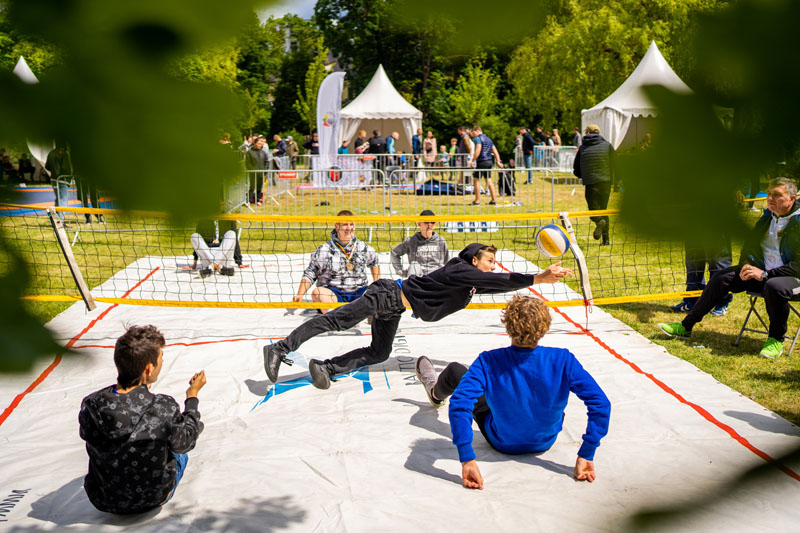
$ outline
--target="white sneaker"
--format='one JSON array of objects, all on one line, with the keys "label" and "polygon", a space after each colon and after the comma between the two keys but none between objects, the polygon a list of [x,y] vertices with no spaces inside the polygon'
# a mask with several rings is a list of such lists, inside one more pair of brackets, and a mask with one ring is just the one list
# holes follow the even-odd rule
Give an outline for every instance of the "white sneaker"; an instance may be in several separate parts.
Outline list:
[{"label": "white sneaker", "polygon": [[417,359],[415,366],[415,372],[417,380],[421,382],[424,388],[430,402],[435,407],[441,407],[446,402],[434,399],[433,391],[437,377],[435,369],[430,359],[425,356],[422,356]]}]

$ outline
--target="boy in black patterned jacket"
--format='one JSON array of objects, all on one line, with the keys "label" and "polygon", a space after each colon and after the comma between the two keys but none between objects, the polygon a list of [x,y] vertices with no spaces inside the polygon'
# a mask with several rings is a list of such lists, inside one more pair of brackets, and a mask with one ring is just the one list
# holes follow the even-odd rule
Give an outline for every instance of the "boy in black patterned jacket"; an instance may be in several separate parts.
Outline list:
[{"label": "boy in black patterned jacket", "polygon": [[84,488],[90,501],[98,510],[118,514],[139,513],[161,506],[172,497],[188,462],[187,452],[194,448],[198,436],[203,429],[198,408],[197,392],[206,384],[204,371],[198,372],[190,379],[183,414],[172,396],[150,393],[149,386],[157,380],[163,364],[164,336],[152,325],[142,327],[132,326],[116,342],[114,360],[119,374],[115,385],[106,387],[84,398],[79,415],[80,437],[85,440],[89,461],[89,470],[84,483]]}]

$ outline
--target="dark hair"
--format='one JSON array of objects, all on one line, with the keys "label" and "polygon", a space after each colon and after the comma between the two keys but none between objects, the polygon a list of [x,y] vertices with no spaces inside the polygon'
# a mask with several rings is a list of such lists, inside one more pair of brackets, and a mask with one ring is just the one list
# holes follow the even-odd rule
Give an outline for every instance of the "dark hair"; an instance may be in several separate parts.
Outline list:
[{"label": "dark hair", "polygon": [[114,362],[118,372],[117,383],[122,388],[128,388],[138,384],[148,363],[157,365],[160,350],[165,344],[165,339],[154,325],[145,326],[130,326],[125,333],[116,342],[114,353]]},{"label": "dark hair", "polygon": [[496,255],[497,249],[494,245],[489,245],[481,248],[476,252],[474,257],[479,260],[484,255],[488,253],[490,253],[494,255]]},{"label": "dark hair", "polygon": [[336,216],[354,216],[354,214],[349,210],[342,210],[338,212]]}]

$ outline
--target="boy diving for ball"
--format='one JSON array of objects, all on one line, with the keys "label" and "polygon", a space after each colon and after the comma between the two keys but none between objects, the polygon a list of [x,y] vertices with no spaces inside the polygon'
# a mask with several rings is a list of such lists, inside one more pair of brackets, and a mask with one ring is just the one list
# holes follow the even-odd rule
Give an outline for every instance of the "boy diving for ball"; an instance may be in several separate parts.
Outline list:
[{"label": "boy diving for ball", "polygon": [[315,388],[329,389],[332,378],[338,374],[347,373],[364,366],[379,363],[388,359],[402,313],[410,306],[415,316],[427,322],[437,321],[467,306],[474,294],[490,294],[518,290],[537,283],[553,283],[572,273],[570,269],[562,268],[559,261],[538,274],[494,273],[496,247],[473,242],[442,267],[424,276],[411,276],[405,280],[380,279],[372,283],[361,297],[350,303],[306,322],[294,330],[284,339],[263,349],[264,367],[270,381],[277,382],[280,363],[293,364],[286,354],[298,349],[308,339],[325,332],[347,330],[367,317],[372,317],[372,338],[370,346],[356,349],[334,358],[325,360],[311,359],[309,369]]},{"label": "boy diving for ball", "polygon": [[449,417],[453,439],[462,465],[462,479],[464,487],[483,489],[483,481],[472,445],[473,438],[472,421],[476,421],[483,436],[494,449],[504,454],[518,454],[544,452],[552,446],[562,428],[564,413],[570,392],[575,393],[587,406],[588,422],[573,472],[575,479],[592,482],[595,478],[593,458],[600,441],[608,432],[610,413],[610,402],[592,377],[581,365],[572,353],[565,349],[540,346],[539,341],[550,328],[551,316],[545,302],[530,297],[516,296],[508,303],[501,319],[512,342],[512,346],[482,352],[469,368],[457,362],[450,363],[438,377],[430,360],[424,356],[417,359],[416,378],[422,383],[430,401],[436,407],[441,407],[450,394]]}]

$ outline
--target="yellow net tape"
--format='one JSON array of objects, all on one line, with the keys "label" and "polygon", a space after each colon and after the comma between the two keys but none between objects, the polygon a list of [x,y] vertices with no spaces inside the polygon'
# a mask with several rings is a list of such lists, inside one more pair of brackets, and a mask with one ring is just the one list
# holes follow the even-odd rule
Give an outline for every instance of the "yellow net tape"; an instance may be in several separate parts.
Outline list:
[{"label": "yellow net tape", "polygon": [[[221,308],[290,309],[302,309],[335,308],[346,304],[341,303],[289,302],[215,302],[193,301],[157,300],[118,298],[102,298],[95,298],[96,302],[111,304],[168,307]],[[677,292],[602,298],[594,299],[591,304],[599,306],[606,305],[691,297],[699,297],[702,291],[683,291]],[[59,295],[33,295],[23,297],[23,300],[43,302],[59,302],[82,301],[80,297]],[[546,301],[548,307],[576,307],[585,305],[584,300],[567,300],[563,301]],[[466,309],[503,309],[507,305],[501,301],[492,303],[470,303]]]}]

